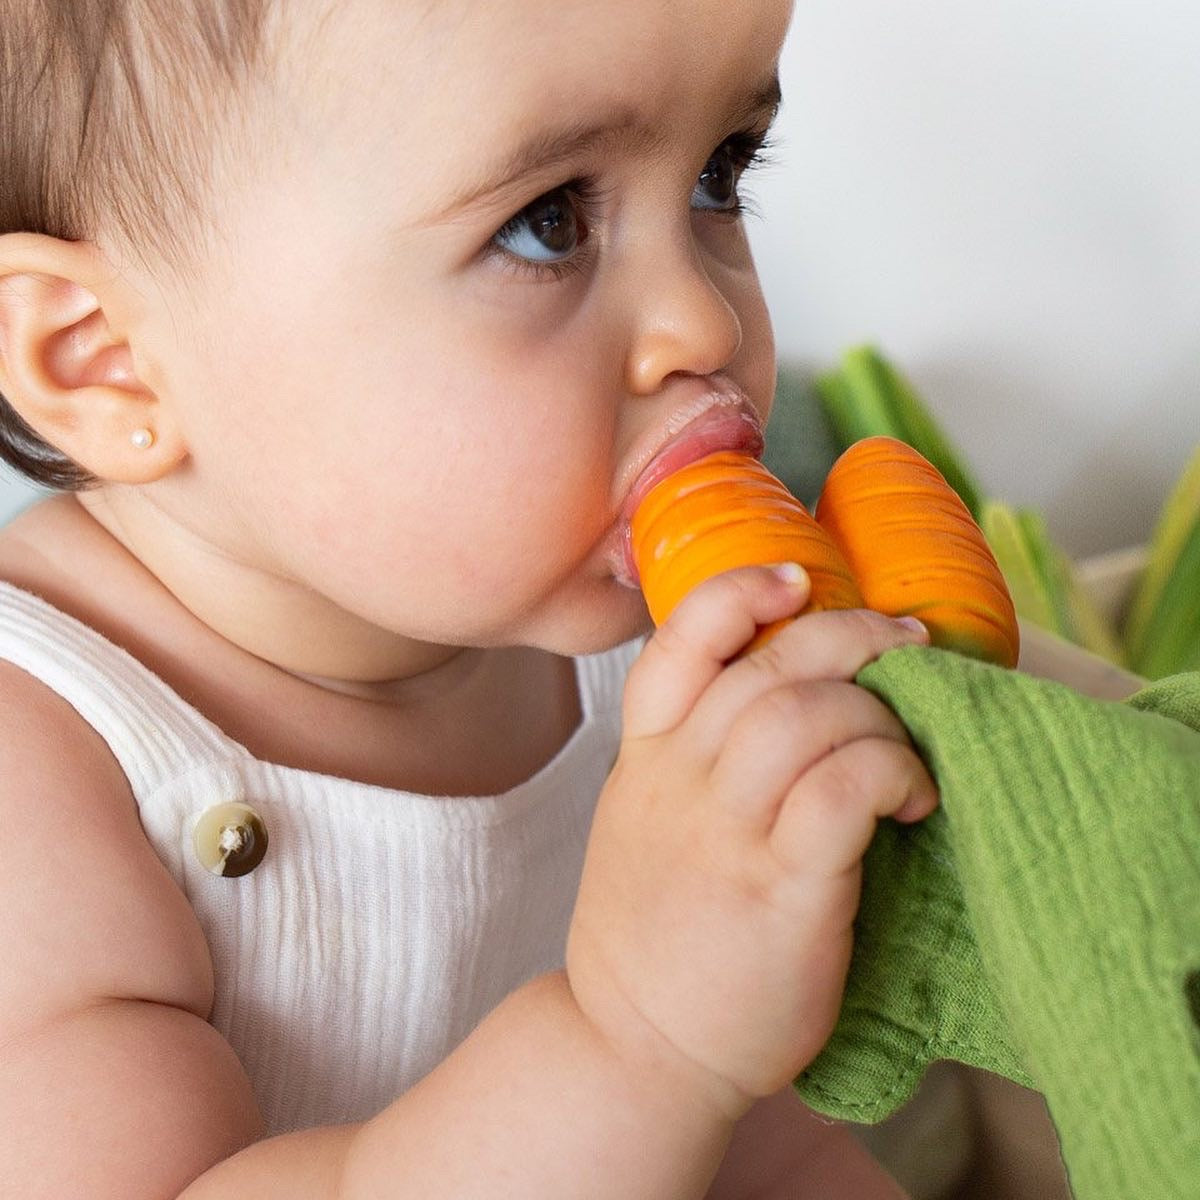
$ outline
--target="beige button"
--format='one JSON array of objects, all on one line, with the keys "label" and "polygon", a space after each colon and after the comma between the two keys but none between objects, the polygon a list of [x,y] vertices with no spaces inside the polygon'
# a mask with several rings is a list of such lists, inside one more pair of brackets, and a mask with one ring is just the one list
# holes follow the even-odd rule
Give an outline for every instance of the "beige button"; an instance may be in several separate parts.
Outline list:
[{"label": "beige button", "polygon": [[214,874],[225,877],[237,877],[250,873],[262,860],[268,847],[268,837],[265,825],[257,813],[248,805],[238,802],[230,802],[207,809],[196,823],[193,835],[195,854],[204,867]]}]

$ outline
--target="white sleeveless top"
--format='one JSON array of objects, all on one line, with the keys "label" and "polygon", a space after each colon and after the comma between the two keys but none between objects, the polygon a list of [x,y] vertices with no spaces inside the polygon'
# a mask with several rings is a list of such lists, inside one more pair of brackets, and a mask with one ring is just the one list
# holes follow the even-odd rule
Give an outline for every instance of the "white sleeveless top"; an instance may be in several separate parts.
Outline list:
[{"label": "white sleeveless top", "polygon": [[[259,761],[191,707],[142,664],[91,629],[27,593],[0,582],[0,656],[41,680],[71,704],[108,744],[130,782],[147,838],[197,913],[214,961],[216,992],[210,1022],[229,1040],[250,1077],[270,1133],[369,1118],[434,1067],[510,992],[537,974],[560,967],[594,805],[617,754],[622,686],[638,642],[575,661],[583,719],[566,745],[533,779],[497,797],[443,798],[407,793]],[[268,828],[269,848],[263,862],[241,878],[216,877],[202,866],[193,847],[193,828],[205,810],[233,800],[252,805]]]}]

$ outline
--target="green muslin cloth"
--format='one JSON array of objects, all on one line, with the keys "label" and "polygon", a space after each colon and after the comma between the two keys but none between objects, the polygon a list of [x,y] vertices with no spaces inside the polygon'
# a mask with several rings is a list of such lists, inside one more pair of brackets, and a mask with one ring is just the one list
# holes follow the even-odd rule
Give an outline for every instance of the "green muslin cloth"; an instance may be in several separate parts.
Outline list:
[{"label": "green muslin cloth", "polygon": [[882,822],[866,860],[854,955],[839,1024],[823,1052],[795,1083],[806,1103],[831,1116],[870,1124],[883,1119],[910,1098],[930,1062],[948,1058],[998,1073],[1044,1094],[1076,1200],[1197,1200],[1200,1196],[1200,673],[1176,676],[1149,687],[1124,704],[1088,699],[1068,687],[935,649],[916,647],[889,652],[858,677],[898,713],[941,788],[941,809],[915,828]]}]

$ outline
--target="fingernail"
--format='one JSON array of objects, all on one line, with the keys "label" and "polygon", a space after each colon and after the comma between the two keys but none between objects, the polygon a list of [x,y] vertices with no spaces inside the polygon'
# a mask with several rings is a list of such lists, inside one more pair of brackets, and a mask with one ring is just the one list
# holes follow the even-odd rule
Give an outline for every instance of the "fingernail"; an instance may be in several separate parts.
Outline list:
[{"label": "fingernail", "polygon": [[927,800],[920,798],[914,798],[909,800],[893,815],[895,820],[901,823],[910,824],[924,819],[936,811],[936,805],[931,809]]},{"label": "fingernail", "polygon": [[776,577],[787,584],[796,585],[803,583],[807,580],[807,572],[800,564],[793,562],[783,562],[785,563],[773,564],[769,568]]},{"label": "fingernail", "polygon": [[928,628],[918,619],[911,616],[905,616],[895,619],[897,624],[909,630],[928,637]]}]

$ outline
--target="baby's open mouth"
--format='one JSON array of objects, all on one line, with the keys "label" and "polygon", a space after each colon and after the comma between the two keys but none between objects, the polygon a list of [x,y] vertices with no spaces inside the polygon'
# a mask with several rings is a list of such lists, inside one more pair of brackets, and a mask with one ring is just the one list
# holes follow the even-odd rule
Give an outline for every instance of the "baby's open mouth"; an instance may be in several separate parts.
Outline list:
[{"label": "baby's open mouth", "polygon": [[705,409],[668,437],[641,471],[631,487],[622,510],[620,525],[625,577],[620,581],[636,588],[638,575],[630,544],[630,522],[639,504],[657,484],[671,474],[712,453],[720,451],[737,451],[756,457],[761,455],[764,445],[762,422],[757,412],[746,398],[739,397],[731,401],[724,398]]}]

